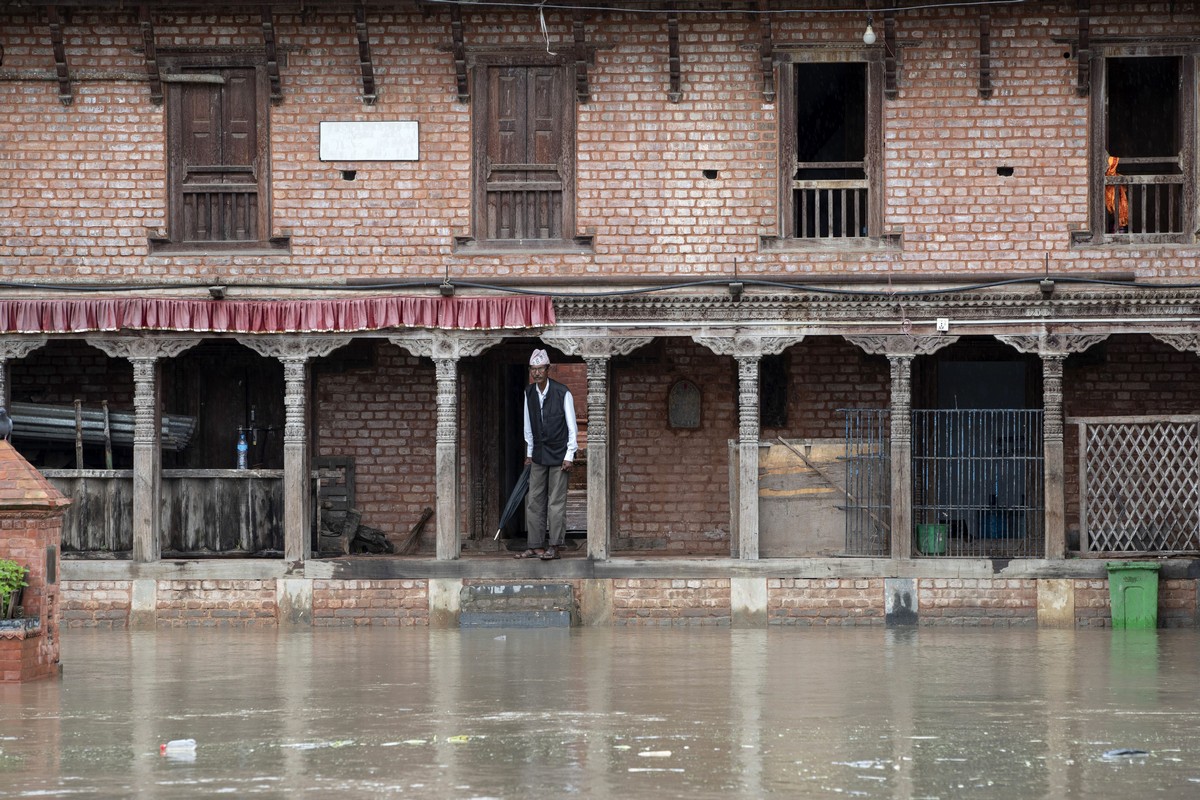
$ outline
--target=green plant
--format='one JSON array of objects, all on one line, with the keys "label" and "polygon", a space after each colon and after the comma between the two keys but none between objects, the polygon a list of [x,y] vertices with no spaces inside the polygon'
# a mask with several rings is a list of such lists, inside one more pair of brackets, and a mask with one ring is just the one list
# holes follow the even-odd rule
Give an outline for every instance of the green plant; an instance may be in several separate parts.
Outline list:
[{"label": "green plant", "polygon": [[8,619],[13,617],[23,588],[27,586],[26,578],[28,569],[14,561],[6,559],[0,559],[0,619]]}]

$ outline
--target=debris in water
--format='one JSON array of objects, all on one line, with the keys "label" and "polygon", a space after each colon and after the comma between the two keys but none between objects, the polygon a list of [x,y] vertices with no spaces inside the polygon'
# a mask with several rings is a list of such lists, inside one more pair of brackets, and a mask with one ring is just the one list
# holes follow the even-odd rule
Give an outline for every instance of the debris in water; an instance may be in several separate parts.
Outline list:
[{"label": "debris in water", "polygon": [[160,755],[179,755],[195,752],[197,743],[195,739],[180,739],[178,740],[172,740],[160,745]]},{"label": "debris in water", "polygon": [[1147,751],[1133,748],[1116,748],[1105,752],[1102,757],[1105,759],[1128,758],[1142,757],[1150,755]]},{"label": "debris in water", "polygon": [[668,750],[661,750],[659,751],[645,751],[638,753],[639,757],[662,758],[669,757],[672,755],[672,751]]}]

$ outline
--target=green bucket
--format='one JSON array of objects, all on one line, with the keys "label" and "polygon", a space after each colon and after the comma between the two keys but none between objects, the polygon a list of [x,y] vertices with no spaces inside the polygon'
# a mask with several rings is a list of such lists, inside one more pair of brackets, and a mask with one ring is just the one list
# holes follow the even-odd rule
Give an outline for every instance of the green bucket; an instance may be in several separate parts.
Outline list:
[{"label": "green bucket", "polygon": [[944,524],[916,524],[918,550],[925,555],[941,555],[946,553],[949,526]]},{"label": "green bucket", "polygon": [[1108,572],[1112,629],[1156,629],[1157,622],[1159,564],[1150,562],[1110,562],[1105,565]]}]

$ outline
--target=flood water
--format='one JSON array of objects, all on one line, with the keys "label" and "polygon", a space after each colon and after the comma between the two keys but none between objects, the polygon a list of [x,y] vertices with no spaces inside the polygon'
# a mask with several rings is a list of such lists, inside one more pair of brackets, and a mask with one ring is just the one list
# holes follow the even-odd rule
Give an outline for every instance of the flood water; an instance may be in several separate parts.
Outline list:
[{"label": "flood water", "polygon": [[[928,628],[913,630],[700,629],[223,631],[179,629],[148,633],[68,631],[63,640],[63,679],[24,685],[0,685],[0,797],[193,797],[632,798],[886,797],[891,798],[1178,797],[1200,795],[1200,633],[1193,631],[991,631]],[[160,756],[161,742],[195,738],[195,752]],[[1145,755],[1113,755],[1120,748],[1145,751]]]}]

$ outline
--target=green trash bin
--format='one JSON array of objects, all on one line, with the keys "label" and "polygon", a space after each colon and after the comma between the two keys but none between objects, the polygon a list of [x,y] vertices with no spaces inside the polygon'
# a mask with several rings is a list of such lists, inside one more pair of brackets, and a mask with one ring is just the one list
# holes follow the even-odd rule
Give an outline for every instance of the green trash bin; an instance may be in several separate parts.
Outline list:
[{"label": "green trash bin", "polygon": [[1109,581],[1112,629],[1157,629],[1158,583],[1159,564],[1151,562],[1108,562],[1106,566]]},{"label": "green trash bin", "polygon": [[941,555],[946,553],[949,526],[944,524],[916,524],[918,549],[922,555]]}]

